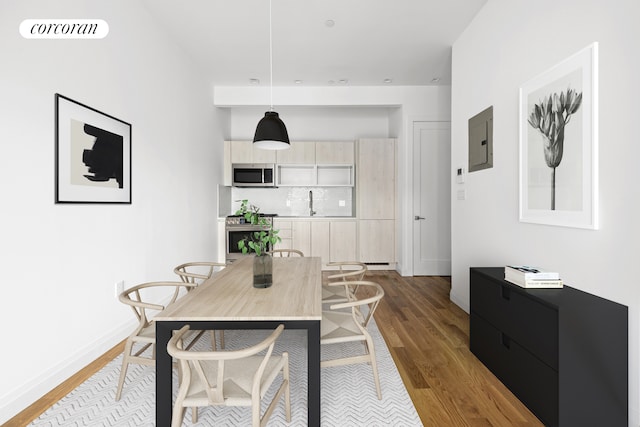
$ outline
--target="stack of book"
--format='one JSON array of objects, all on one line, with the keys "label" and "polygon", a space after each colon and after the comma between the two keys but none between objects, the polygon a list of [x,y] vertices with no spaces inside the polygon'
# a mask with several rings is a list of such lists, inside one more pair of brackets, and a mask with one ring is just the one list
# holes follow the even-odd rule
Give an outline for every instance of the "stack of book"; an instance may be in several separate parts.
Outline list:
[{"label": "stack of book", "polygon": [[524,288],[563,288],[563,282],[560,278],[559,273],[546,271],[536,268],[528,266],[513,266],[505,266],[505,280]]}]

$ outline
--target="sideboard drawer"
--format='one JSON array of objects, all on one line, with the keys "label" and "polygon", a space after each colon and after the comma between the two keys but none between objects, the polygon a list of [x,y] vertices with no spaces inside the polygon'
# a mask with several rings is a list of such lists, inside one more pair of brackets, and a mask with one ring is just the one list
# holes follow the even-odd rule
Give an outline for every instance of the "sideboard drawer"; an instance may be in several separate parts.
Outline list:
[{"label": "sideboard drawer", "polygon": [[499,283],[476,273],[471,273],[475,275],[471,283],[471,298],[474,302],[472,309],[476,315],[483,318],[523,347],[528,349],[538,358],[557,371],[558,367],[558,311],[526,295],[514,285],[505,282]]},{"label": "sideboard drawer", "polygon": [[544,363],[504,333],[496,329],[490,324],[472,313],[471,318],[471,350],[520,400],[524,401],[532,412],[547,426],[557,425],[559,405],[558,372]]}]

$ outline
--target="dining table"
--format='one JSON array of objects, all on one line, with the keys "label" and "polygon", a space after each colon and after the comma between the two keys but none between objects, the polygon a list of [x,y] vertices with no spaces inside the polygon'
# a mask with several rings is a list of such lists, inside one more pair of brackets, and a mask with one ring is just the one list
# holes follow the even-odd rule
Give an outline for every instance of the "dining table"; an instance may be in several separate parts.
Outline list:
[{"label": "dining table", "polygon": [[320,426],[320,324],[322,316],[322,282],[321,261],[320,257],[272,257],[272,285],[266,289],[253,287],[253,256],[249,255],[230,264],[167,307],[155,317],[156,339],[156,427],[171,426],[173,402],[172,359],[167,352],[167,344],[174,332],[188,323],[192,330],[259,329],[274,329],[280,324],[284,324],[285,329],[303,329],[307,331],[307,420],[309,426]]}]

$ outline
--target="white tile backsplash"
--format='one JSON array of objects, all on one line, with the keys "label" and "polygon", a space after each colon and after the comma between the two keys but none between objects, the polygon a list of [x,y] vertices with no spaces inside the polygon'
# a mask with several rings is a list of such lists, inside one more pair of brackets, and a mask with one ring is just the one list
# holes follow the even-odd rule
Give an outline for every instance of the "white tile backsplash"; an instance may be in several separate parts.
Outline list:
[{"label": "white tile backsplash", "polygon": [[355,216],[354,207],[354,196],[352,187],[289,187],[267,188],[249,188],[231,187],[231,206],[230,210],[233,214],[239,207],[241,200],[246,199],[252,204],[258,206],[261,212],[285,216],[306,217],[310,216],[309,201],[309,191],[313,192],[313,210],[317,213],[313,216],[326,217],[350,217]]}]

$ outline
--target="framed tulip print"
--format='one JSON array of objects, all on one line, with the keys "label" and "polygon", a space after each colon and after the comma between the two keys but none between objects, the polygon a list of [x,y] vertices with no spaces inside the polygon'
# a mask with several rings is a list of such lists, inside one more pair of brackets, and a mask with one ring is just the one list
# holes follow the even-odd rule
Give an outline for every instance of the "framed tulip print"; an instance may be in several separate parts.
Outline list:
[{"label": "framed tulip print", "polygon": [[121,120],[59,94],[55,94],[55,203],[114,203],[131,204],[131,125]]},{"label": "framed tulip print", "polygon": [[597,97],[597,44],[596,42],[522,85],[520,89],[519,182],[520,186],[519,205],[519,219],[523,222],[592,229],[598,229],[598,194]]}]

